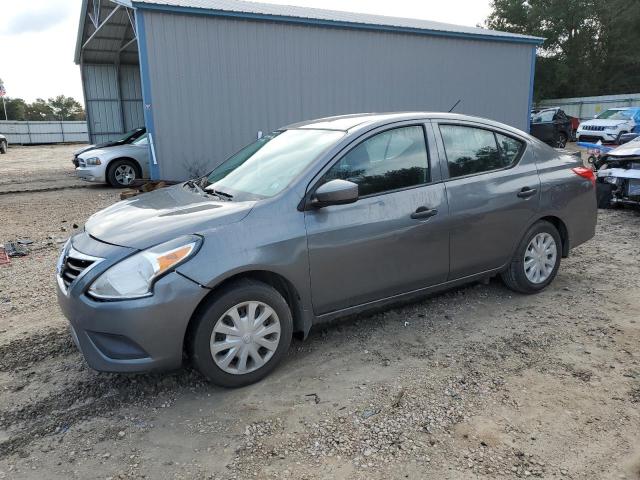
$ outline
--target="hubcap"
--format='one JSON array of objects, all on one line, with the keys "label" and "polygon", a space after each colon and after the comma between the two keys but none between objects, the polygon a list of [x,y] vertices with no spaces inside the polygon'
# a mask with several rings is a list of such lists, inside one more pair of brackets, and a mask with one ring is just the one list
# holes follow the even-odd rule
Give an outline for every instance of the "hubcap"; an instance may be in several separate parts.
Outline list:
[{"label": "hubcap", "polygon": [[547,280],[554,270],[557,256],[557,247],[553,236],[547,233],[539,233],[532,238],[525,251],[524,258],[524,267],[526,276],[529,281],[535,284],[542,283]]},{"label": "hubcap", "polygon": [[273,309],[263,302],[255,301],[239,303],[228,310],[217,321],[213,329],[210,343],[211,355],[216,365],[227,373],[239,375],[249,373],[258,369],[267,363],[276,351],[280,340],[281,328],[279,318]]},{"label": "hubcap", "polygon": [[135,170],[129,165],[121,165],[116,168],[115,173],[115,177],[118,183],[122,185],[128,185],[132,183],[135,178]]}]

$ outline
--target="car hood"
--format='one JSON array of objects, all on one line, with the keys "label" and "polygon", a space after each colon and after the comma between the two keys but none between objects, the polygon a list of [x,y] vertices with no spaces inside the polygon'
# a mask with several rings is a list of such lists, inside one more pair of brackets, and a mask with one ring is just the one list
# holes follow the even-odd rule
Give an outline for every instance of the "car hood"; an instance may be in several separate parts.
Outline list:
[{"label": "car hood", "polygon": [[79,149],[74,152],[74,156],[78,156],[83,153],[93,150],[107,147],[115,145],[115,142],[106,142],[104,143],[87,145]]},{"label": "car hood", "polygon": [[96,148],[86,151],[78,156],[78,158],[85,159],[93,157],[106,157],[110,156],[115,157],[115,156],[126,155],[128,151],[133,155],[141,150],[144,150],[148,147],[145,145],[118,145],[114,146],[108,146],[100,148]]},{"label": "car hood", "polygon": [[609,152],[608,156],[622,157],[633,156],[640,156],[640,139],[637,138],[614,149]]},{"label": "car hood", "polygon": [[240,221],[250,212],[255,202],[237,202],[217,201],[210,197],[195,192],[181,184],[137,196],[125,201],[121,201],[91,216],[85,226],[86,232],[94,238],[110,244],[139,249],[144,249],[186,234],[202,233],[208,230]]},{"label": "car hood", "polygon": [[630,120],[619,120],[597,119],[590,120],[580,123],[580,127],[589,126],[593,126],[608,127],[620,125],[625,124],[630,122]]}]

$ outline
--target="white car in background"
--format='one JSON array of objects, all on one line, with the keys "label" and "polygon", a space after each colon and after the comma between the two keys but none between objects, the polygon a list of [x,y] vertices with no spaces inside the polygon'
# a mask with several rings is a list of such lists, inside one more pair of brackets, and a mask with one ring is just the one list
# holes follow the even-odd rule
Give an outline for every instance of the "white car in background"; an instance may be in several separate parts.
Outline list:
[{"label": "white car in background", "polygon": [[579,126],[576,135],[578,141],[587,142],[619,143],[621,136],[634,131],[640,123],[640,107],[630,107],[626,108],[611,108],[599,114],[593,119],[582,122]]},{"label": "white car in background", "polygon": [[136,180],[149,177],[149,147],[147,133],[130,144],[96,149],[78,155],[78,165],[75,170],[78,177],[85,181],[107,183],[115,187],[126,187]]}]

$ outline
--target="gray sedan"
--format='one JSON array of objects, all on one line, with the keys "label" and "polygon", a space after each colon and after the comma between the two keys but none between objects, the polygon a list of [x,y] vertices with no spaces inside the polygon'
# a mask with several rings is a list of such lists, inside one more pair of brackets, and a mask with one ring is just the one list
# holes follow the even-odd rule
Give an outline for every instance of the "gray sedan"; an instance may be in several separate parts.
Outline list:
[{"label": "gray sedan", "polygon": [[510,289],[527,294],[539,292],[555,279],[562,257],[594,235],[596,220],[595,177],[578,159],[551,148],[526,133],[492,121],[462,115],[431,113],[403,113],[340,116],[301,123],[277,130],[246,147],[204,177],[118,203],[90,217],[83,232],[71,238],[63,250],[57,267],[58,301],[70,322],[73,337],[91,367],[99,370],[125,372],[177,368],[186,357],[212,382],[229,387],[245,385],[265,377],[284,358],[294,332],[306,336],[313,324],[499,275]]}]

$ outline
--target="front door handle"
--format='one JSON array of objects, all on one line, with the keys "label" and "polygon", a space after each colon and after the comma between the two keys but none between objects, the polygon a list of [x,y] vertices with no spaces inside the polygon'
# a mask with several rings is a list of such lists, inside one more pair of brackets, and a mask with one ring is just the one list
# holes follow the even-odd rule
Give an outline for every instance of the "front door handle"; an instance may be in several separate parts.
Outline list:
[{"label": "front door handle", "polygon": [[434,216],[438,213],[437,209],[431,209],[427,207],[423,206],[417,208],[415,212],[410,215],[410,218],[418,220],[422,219],[426,219]]},{"label": "front door handle", "polygon": [[524,199],[529,198],[536,194],[538,189],[534,189],[529,187],[523,187],[517,194],[518,197]]}]

